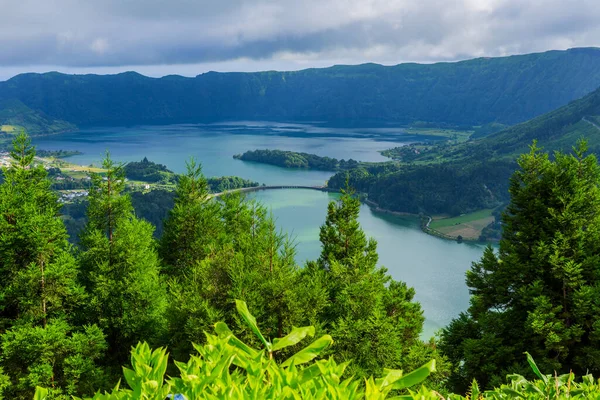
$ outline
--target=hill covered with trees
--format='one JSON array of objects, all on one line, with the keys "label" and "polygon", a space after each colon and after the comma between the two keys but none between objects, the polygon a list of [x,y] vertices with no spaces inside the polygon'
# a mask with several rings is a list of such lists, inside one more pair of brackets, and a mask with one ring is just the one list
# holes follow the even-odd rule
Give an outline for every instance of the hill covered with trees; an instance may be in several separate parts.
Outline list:
[{"label": "hill covered with trees", "polygon": [[0,102],[17,101],[36,112],[81,126],[98,125],[177,123],[223,120],[275,120],[324,121],[336,124],[408,124],[419,121],[456,126],[471,126],[492,123],[513,124],[522,122],[557,108],[585,95],[600,86],[600,49],[582,48],[499,58],[482,58],[454,63],[382,65],[369,64],[287,72],[223,73],[209,72],[193,78],[171,76],[155,79],[132,72],[115,75],[66,75],[57,73],[35,74],[22,74],[0,84]]},{"label": "hill covered with trees", "polygon": [[394,211],[417,213],[457,215],[481,209],[497,207],[508,202],[508,179],[516,166],[516,161],[520,154],[526,152],[534,140],[546,151],[568,151],[582,138],[586,138],[590,152],[600,155],[600,88],[584,97],[531,120],[483,137],[452,145],[444,144],[412,145],[386,152],[399,160],[396,164],[373,166],[362,165],[348,172],[339,172],[329,180],[328,185],[333,188],[343,187],[348,176],[351,185],[367,195],[369,200],[384,208]]},{"label": "hill covered with trees", "polygon": [[328,157],[323,157],[312,154],[299,152],[266,149],[264,150],[258,150],[248,151],[242,154],[235,155],[232,157],[245,161],[250,161],[278,166],[288,168],[312,169],[330,171],[345,170],[357,167],[360,163],[352,159],[346,160],[339,160]]}]

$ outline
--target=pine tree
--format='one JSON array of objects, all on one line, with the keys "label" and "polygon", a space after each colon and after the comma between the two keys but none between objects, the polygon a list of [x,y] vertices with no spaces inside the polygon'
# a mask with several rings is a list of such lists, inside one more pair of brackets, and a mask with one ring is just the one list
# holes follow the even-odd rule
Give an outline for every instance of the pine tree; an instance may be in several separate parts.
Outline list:
[{"label": "pine tree", "polygon": [[523,352],[531,353],[542,370],[583,373],[600,371],[600,274],[598,267],[600,259],[600,169],[594,156],[585,156],[586,146],[582,141],[572,155],[556,153],[553,161],[534,144],[529,154],[521,156],[518,169],[510,180],[511,201],[503,217],[503,233],[498,253],[488,248],[479,262],[475,263],[467,274],[467,283],[472,295],[469,309],[444,330],[442,348],[456,367],[451,382],[456,390],[464,390],[474,377],[486,387],[501,382],[509,371],[527,373],[528,369]]},{"label": "pine tree", "polygon": [[127,359],[129,350],[139,341],[143,340],[155,343],[159,343],[164,332],[165,326],[166,292],[160,277],[160,266],[155,244],[152,235],[154,228],[151,224],[135,217],[129,197],[123,194],[125,187],[125,180],[122,166],[113,162],[108,154],[102,165],[106,172],[105,176],[96,173],[92,178],[92,187],[89,193],[88,222],[81,239],[82,252],[81,257],[83,279],[90,295],[85,317],[90,322],[97,323],[107,335],[110,358],[108,362],[115,367],[124,363]]},{"label": "pine tree", "polygon": [[295,325],[301,325],[310,314],[309,296],[300,298],[298,288],[298,269],[294,260],[294,249],[285,235],[277,231],[273,220],[264,207],[239,195],[224,196],[218,200],[209,198],[207,185],[199,167],[190,162],[187,174],[179,178],[175,206],[165,224],[165,234],[161,242],[161,253],[168,267],[167,271],[171,278],[169,286],[169,346],[174,352],[176,358],[182,359],[190,353],[192,342],[201,343],[205,340],[204,332],[210,330],[210,326],[219,320],[226,320],[241,337],[253,341],[257,339],[247,333],[242,322],[237,319],[234,299],[242,299],[248,302],[258,317],[263,320],[262,328],[269,337],[278,337]]},{"label": "pine tree", "polygon": [[44,385],[52,388],[54,395],[88,393],[98,383],[101,373],[96,364],[106,348],[103,333],[95,326],[75,328],[72,319],[73,313],[87,300],[83,288],[78,283],[78,268],[67,240],[66,230],[59,216],[60,205],[55,194],[50,191],[50,184],[44,167],[34,164],[35,151],[26,135],[22,132],[14,140],[11,155],[13,161],[11,167],[4,170],[5,180],[0,187],[0,298],[1,333],[0,364],[10,379],[11,385],[7,390],[9,397],[31,397],[35,385]]},{"label": "pine tree", "polygon": [[201,170],[201,166],[192,159],[187,165],[187,173],[180,176],[178,181],[174,206],[164,224],[164,232],[160,242],[160,255],[165,265],[165,274],[175,277],[182,277],[188,269],[205,258],[210,249],[210,245],[218,242],[223,229],[221,218],[221,204],[216,201],[210,201],[209,186]]},{"label": "pine tree", "polygon": [[304,273],[314,277],[320,274],[327,291],[328,301],[321,318],[325,323],[325,329],[329,331],[335,340],[333,351],[342,360],[354,360],[352,373],[365,376],[380,373],[384,365],[396,368],[408,366],[411,352],[415,354],[414,348],[423,346],[418,337],[421,331],[424,318],[419,304],[413,301],[415,292],[404,283],[393,281],[385,268],[378,267],[377,242],[373,239],[368,239],[359,224],[360,200],[350,191],[342,191],[342,195],[338,202],[330,202],[325,223],[321,228],[320,235],[323,250],[317,263],[309,263]]},{"label": "pine tree", "polygon": [[[221,319],[222,313],[213,304],[207,294],[208,264],[205,259],[218,257],[225,242],[223,222],[221,218],[221,203],[210,199],[208,185],[199,165],[192,159],[187,165],[187,173],[178,177],[174,206],[164,223],[164,232],[161,238],[159,250],[164,266],[164,271],[168,278],[169,303],[168,308],[168,340],[165,344],[172,350],[175,359],[185,360],[192,350],[192,343],[202,343],[205,336],[204,332],[210,331],[210,325]],[[224,297],[227,293],[219,293],[218,297]]]}]

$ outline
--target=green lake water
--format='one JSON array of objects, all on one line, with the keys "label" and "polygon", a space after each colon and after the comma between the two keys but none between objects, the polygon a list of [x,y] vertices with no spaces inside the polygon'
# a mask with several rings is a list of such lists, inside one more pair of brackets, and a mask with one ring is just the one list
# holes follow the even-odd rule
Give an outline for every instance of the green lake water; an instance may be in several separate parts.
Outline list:
[{"label": "green lake water", "polygon": [[[163,164],[176,172],[183,172],[186,159],[192,156],[202,163],[205,176],[235,175],[270,185],[321,185],[331,176],[332,172],[293,170],[235,160],[231,156],[249,150],[269,148],[312,153],[325,156],[363,161],[385,161],[378,151],[413,141],[414,137],[407,136],[400,128],[352,129],[323,128],[315,125],[297,124],[236,122],[216,125],[183,125],[95,128],[72,133],[36,138],[34,142],[41,150],[79,150],[84,154],[68,158],[70,162],[86,165],[98,164],[107,149],[117,161],[139,161],[144,157]],[[428,336],[449,322],[468,306],[468,291],[463,277],[470,264],[481,257],[484,246],[444,240],[422,233],[416,219],[376,213],[363,204],[361,210],[360,223],[367,234],[377,240],[380,265],[386,267],[394,279],[404,281],[416,289],[416,298],[422,305],[426,319],[424,336]],[[314,190],[287,189],[260,191],[251,195],[271,209],[279,227],[290,234],[296,241],[298,263],[317,258],[320,251],[318,237],[319,227],[324,221],[328,202],[338,195]]]}]

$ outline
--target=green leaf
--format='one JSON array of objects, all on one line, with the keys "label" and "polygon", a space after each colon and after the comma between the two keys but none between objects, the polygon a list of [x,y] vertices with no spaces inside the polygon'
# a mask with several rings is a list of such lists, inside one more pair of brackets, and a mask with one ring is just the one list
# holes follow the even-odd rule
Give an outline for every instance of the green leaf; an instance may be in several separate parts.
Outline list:
[{"label": "green leaf", "polygon": [[474,399],[478,399],[480,394],[480,391],[476,380],[474,379],[473,379],[471,387],[471,398]]},{"label": "green leaf", "polygon": [[34,400],[44,400],[47,398],[48,394],[48,389],[37,386],[36,389],[34,396]]},{"label": "green leaf", "polygon": [[271,343],[266,340],[258,328],[257,323],[255,318],[249,311],[245,302],[240,300],[235,300],[238,313],[240,314],[247,324],[251,329],[257,336],[265,346],[268,351],[271,351]]},{"label": "green leaf", "polygon": [[215,325],[215,330],[220,337],[229,337],[228,344],[239,349],[240,350],[253,357],[258,353],[258,351],[250,347],[244,343],[234,335],[225,323],[221,322],[217,322]]},{"label": "green leaf", "polygon": [[433,359],[421,367],[402,377],[396,381],[393,385],[393,389],[404,389],[413,386],[422,382],[429,376],[431,372],[435,372],[435,359]]},{"label": "green leaf", "polygon": [[136,373],[132,370],[128,368],[124,367],[123,368],[123,373],[125,377],[127,383],[131,389],[134,389],[136,385]]},{"label": "green leaf", "polygon": [[376,379],[376,383],[380,389],[381,390],[386,387],[393,384],[395,382],[403,376],[403,371],[401,370],[395,370],[384,369],[385,376],[382,378]]},{"label": "green leaf", "polygon": [[533,371],[544,383],[546,386],[548,383],[548,378],[544,375],[541,373],[534,360],[532,356],[527,352],[525,352],[527,359],[528,362]]},{"label": "green leaf", "polygon": [[308,346],[295,354],[289,358],[280,365],[283,367],[288,367],[293,362],[296,366],[307,362],[313,359],[319,355],[322,351],[333,343],[333,338],[329,335],[325,335],[320,338],[316,340]]},{"label": "green leaf", "polygon": [[314,326],[306,326],[308,327],[293,328],[292,332],[280,339],[275,340],[271,350],[276,351],[289,346],[292,346],[298,343],[302,340],[307,336],[314,336],[315,330]]}]

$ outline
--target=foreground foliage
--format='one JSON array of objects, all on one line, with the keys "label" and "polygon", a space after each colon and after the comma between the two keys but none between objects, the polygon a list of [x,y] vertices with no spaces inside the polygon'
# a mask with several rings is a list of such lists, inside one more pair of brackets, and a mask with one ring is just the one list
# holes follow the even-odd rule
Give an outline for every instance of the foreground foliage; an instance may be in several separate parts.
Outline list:
[{"label": "foreground foliage", "polygon": [[[236,301],[237,312],[260,342],[260,350],[250,347],[233,334],[227,325],[221,322],[215,324],[216,335],[206,334],[206,345],[194,345],[196,352],[187,362],[176,362],[179,377],[165,379],[169,356],[163,347],[152,351],[147,343],[140,343],[131,351],[131,368],[122,368],[128,388],[121,388],[120,382],[109,392],[96,394],[92,400],[164,399],[168,398],[183,399],[382,399],[388,398],[411,400],[445,399],[441,394],[424,386],[415,388],[435,371],[435,359],[405,376],[401,370],[385,370],[382,378],[357,379],[353,377],[341,379],[350,362],[338,364],[333,358],[316,360],[334,342],[330,335],[325,335],[278,363],[273,355],[288,347],[293,346],[316,333],[313,326],[294,328],[287,336],[270,341],[261,332],[254,317],[249,311],[245,302]],[[492,390],[481,392],[476,381],[472,381],[468,397],[449,393],[447,400],[484,399],[488,400],[521,399],[584,399],[600,397],[600,384],[589,374],[576,382],[574,373],[558,376],[542,375],[530,354],[526,353],[528,364],[538,379],[529,381],[519,374],[512,374],[507,377],[509,383]],[[40,400],[50,398],[49,391],[38,386],[35,399]]]},{"label": "foreground foliage", "polygon": [[[334,342],[330,335],[324,335],[281,362],[275,362],[274,354],[288,347],[293,346],[315,333],[315,328],[311,326],[295,328],[286,336],[272,341],[267,340],[259,328],[254,317],[250,313],[245,302],[237,301],[236,307],[240,316],[261,343],[261,349],[254,349],[238,339],[225,323],[217,323],[215,327],[216,335],[207,334],[205,346],[194,345],[197,352],[186,363],[176,362],[180,377],[164,380],[169,358],[164,347],[152,351],[146,343],[138,344],[132,352],[131,359],[132,368],[124,368],[123,372],[129,389],[120,388],[120,383],[109,393],[94,395],[93,400],[155,399],[160,400],[170,397],[189,399],[331,399],[384,399],[390,394],[415,386],[427,378],[430,373],[435,370],[435,360],[404,376],[401,370],[386,370],[383,378],[360,380],[353,377],[342,379],[348,363],[339,364],[333,359],[312,361]],[[434,398],[436,393],[423,389],[417,393],[409,391],[403,398],[409,399]],[[47,398],[47,390],[38,388],[35,398],[41,400]]]}]

